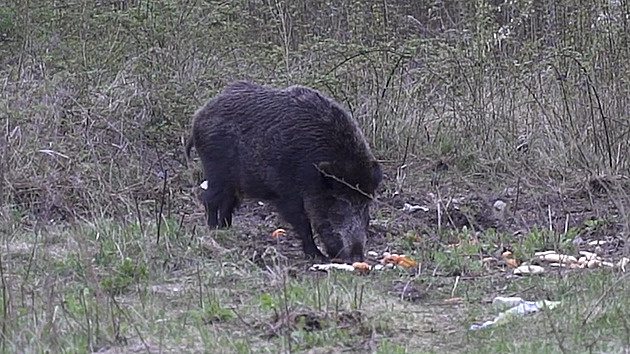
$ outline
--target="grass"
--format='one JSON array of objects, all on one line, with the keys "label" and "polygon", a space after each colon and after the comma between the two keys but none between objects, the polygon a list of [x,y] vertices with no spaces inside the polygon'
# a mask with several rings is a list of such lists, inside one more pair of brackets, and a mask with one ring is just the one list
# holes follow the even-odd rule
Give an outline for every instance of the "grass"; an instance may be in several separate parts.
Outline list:
[{"label": "grass", "polygon": [[[0,341],[3,352],[367,352],[380,353],[461,352],[626,352],[630,346],[627,278],[623,272],[606,268],[571,270],[548,268],[544,275],[515,277],[500,255],[508,249],[519,263],[530,261],[535,252],[551,249],[573,255],[582,250],[596,251],[589,241],[607,241],[597,252],[615,260],[629,255],[628,138],[628,40],[626,4],[607,1],[497,2],[313,1],[77,1],[65,4],[35,0],[8,2],[0,6],[0,273],[1,283]],[[232,230],[208,233],[194,190],[201,180],[198,159],[186,161],[183,152],[192,112],[229,82],[244,79],[279,87],[297,83],[318,88],[344,105],[356,118],[384,168],[385,178],[372,214],[370,250],[405,253],[421,263],[417,271],[389,270],[363,276],[341,273],[311,273],[290,227],[281,240],[270,240],[269,232],[284,225],[272,209],[249,200],[239,212]],[[497,295],[561,301],[560,307],[521,318],[508,325],[474,332],[469,325],[491,319],[501,311],[489,302]],[[428,211],[402,212],[404,202],[422,206]]]},{"label": "grass", "polygon": [[[3,239],[2,266],[4,276],[2,328],[4,352],[79,351],[115,350],[207,352],[349,351],[398,352],[567,352],[619,352],[627,348],[630,335],[626,305],[630,299],[627,275],[606,269],[553,272],[543,276],[521,277],[509,276],[509,267],[482,271],[478,258],[464,256],[476,250],[464,247],[454,252],[439,252],[431,263],[441,269],[458,268],[461,274],[479,274],[475,276],[436,276],[435,269],[422,267],[419,273],[392,269],[363,276],[339,272],[327,274],[299,271],[299,266],[271,253],[262,263],[241,247],[214,257],[205,256],[200,243],[191,242],[187,247],[171,244],[171,256],[166,258],[168,237],[163,244],[147,247],[146,242],[157,229],[152,223],[123,225],[108,222],[70,227],[57,227],[44,234],[19,230],[11,239]],[[470,325],[491,319],[503,309],[492,306],[488,301],[499,295],[518,295],[530,300],[549,299],[562,302],[560,307],[518,319],[508,325],[470,332]],[[452,298],[462,298],[453,304],[443,301]]]}]

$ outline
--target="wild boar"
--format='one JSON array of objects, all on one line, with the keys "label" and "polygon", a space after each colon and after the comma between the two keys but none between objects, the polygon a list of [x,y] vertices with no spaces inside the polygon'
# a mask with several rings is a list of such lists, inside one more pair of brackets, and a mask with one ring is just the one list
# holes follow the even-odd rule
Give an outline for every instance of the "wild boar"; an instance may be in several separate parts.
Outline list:
[{"label": "wild boar", "polygon": [[370,149],[356,121],[338,103],[316,90],[301,86],[292,86],[285,89],[271,88],[248,82],[237,82],[228,86],[219,94],[210,100],[194,114],[191,132],[186,148],[186,155],[190,158],[191,148],[195,148],[200,158],[208,187],[201,195],[210,228],[223,228],[231,226],[233,213],[244,196],[270,202],[301,238],[304,254],[312,258],[327,259],[318,249],[313,239],[313,231],[320,237],[330,258],[348,262],[363,261],[369,221],[369,208],[374,194],[382,180],[382,169]]}]

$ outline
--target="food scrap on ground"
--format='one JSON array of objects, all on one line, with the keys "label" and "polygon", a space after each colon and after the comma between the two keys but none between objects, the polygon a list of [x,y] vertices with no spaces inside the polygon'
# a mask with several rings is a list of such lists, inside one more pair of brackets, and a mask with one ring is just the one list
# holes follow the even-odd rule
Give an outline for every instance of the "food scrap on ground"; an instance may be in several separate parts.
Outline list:
[{"label": "food scrap on ground", "polygon": [[560,254],[555,251],[546,251],[542,252],[536,252],[534,255],[538,261],[547,262],[550,267],[560,267],[573,269],[588,268],[598,268],[602,267],[615,268],[619,268],[625,272],[625,268],[628,263],[630,263],[630,259],[626,257],[621,258],[617,263],[605,260],[597,254],[589,251],[579,251],[579,258],[575,256]]},{"label": "food scrap on ground", "polygon": [[507,250],[502,253],[502,257],[504,258],[506,264],[510,266],[515,268],[518,267],[518,261],[515,259],[509,257],[513,254],[511,251]]},{"label": "food scrap on ground", "polygon": [[273,239],[277,239],[280,236],[285,234],[287,232],[284,229],[280,228],[278,228],[272,232],[271,236]]},{"label": "food scrap on ground", "polygon": [[392,254],[386,252],[384,253],[383,254],[383,259],[381,260],[381,264],[389,264],[391,263],[407,268],[417,267],[417,263],[414,261],[408,258],[404,255]]},{"label": "food scrap on ground", "polygon": [[[388,252],[383,252],[380,264],[371,265],[366,262],[354,262],[352,265],[340,263],[317,264],[312,265],[309,269],[313,271],[329,271],[333,269],[348,271],[356,271],[360,273],[366,273],[373,270],[378,271],[384,269],[397,267],[410,268],[417,267],[418,263],[404,255],[392,254]],[[376,252],[370,251],[367,255],[373,258],[378,255]]]},{"label": "food scrap on ground", "polygon": [[525,264],[518,267],[514,269],[513,274],[518,275],[537,274],[541,274],[545,272],[545,268],[541,266]]}]

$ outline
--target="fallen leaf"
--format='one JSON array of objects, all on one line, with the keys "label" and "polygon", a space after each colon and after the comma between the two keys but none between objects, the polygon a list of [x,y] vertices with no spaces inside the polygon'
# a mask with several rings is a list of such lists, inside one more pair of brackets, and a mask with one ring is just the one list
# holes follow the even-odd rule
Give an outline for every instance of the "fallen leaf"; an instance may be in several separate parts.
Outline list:
[{"label": "fallen leaf", "polygon": [[502,253],[502,257],[507,258],[512,255],[512,252],[508,250],[506,250],[506,251]]}]

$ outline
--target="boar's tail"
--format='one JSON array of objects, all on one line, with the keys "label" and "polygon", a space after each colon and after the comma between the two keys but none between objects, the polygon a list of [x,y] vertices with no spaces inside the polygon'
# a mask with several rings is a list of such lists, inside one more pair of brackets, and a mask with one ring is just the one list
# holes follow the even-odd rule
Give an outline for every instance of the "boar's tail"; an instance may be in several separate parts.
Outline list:
[{"label": "boar's tail", "polygon": [[189,160],[190,158],[190,153],[193,146],[193,140],[192,136],[190,137],[189,137],[187,142],[185,150],[186,156]]}]

